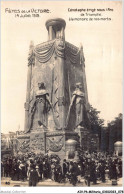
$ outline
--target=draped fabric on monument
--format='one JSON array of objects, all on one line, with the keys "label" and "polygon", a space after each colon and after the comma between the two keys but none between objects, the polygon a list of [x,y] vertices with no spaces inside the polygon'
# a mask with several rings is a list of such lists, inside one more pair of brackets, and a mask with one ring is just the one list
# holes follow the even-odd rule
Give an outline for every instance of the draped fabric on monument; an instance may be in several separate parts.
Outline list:
[{"label": "draped fabric on monument", "polygon": [[58,56],[64,58],[68,57],[71,63],[75,64],[79,64],[80,60],[80,52],[78,48],[77,51],[68,48],[71,48],[70,44],[65,42],[65,44],[63,41],[59,40],[53,40],[49,42],[50,43],[44,46],[42,46],[42,44],[37,46],[34,50],[35,55],[36,59],[41,63],[44,63],[48,62],[55,52],[56,56]]}]

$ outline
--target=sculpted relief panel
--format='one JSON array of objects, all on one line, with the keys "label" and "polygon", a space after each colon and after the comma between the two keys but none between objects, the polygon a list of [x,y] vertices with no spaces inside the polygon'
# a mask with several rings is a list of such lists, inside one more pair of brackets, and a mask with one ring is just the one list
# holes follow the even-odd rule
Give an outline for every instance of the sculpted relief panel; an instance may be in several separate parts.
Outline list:
[{"label": "sculpted relief panel", "polygon": [[46,138],[46,142],[47,148],[48,151],[57,152],[58,152],[63,148],[64,144],[64,135],[59,135],[61,136],[51,136]]},{"label": "sculpted relief panel", "polygon": [[16,140],[18,141],[17,145],[18,145],[17,151],[24,153],[31,151],[30,150],[30,139],[22,139],[24,138]]},{"label": "sculpted relief panel", "polygon": [[30,146],[32,153],[33,151],[37,152],[41,152],[45,151],[45,138],[44,133],[40,132],[41,133],[32,133],[30,137]]}]

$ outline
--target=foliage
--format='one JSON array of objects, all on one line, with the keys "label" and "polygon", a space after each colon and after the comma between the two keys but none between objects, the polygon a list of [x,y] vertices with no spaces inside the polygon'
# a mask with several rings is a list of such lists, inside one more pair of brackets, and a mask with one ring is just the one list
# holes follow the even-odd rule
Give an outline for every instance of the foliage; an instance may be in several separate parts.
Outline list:
[{"label": "foliage", "polygon": [[92,105],[90,105],[89,112],[89,117],[91,129],[91,132],[99,135],[100,137],[101,131],[101,130],[104,124],[104,120],[102,119],[100,119],[99,115],[100,111],[98,111],[95,107],[94,109]]},{"label": "foliage", "polygon": [[122,115],[121,113],[106,125],[108,126],[106,127],[102,130],[102,138],[101,149],[102,151],[106,151],[110,153],[113,153],[114,149],[114,143],[117,141],[122,141]]},{"label": "foliage", "polygon": [[110,136],[113,136],[114,137],[114,141],[122,141],[122,116],[123,118],[122,113],[118,113],[120,114],[116,117],[115,118],[115,119],[108,123],[107,129],[109,132]]}]

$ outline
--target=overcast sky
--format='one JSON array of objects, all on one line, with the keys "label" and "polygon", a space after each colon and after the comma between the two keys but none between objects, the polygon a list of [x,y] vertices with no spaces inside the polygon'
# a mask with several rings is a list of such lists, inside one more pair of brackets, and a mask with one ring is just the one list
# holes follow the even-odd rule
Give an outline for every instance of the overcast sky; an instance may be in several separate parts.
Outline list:
[{"label": "overcast sky", "polygon": [[[122,6],[120,2],[107,2],[103,1],[89,2],[84,1],[70,2],[37,1],[31,1],[5,2],[5,1],[1,3],[2,5],[2,16],[1,23],[2,27],[1,38],[2,42],[1,49],[1,91],[2,97],[1,108],[1,131],[5,133],[12,131],[16,131],[20,125],[20,130],[24,130],[24,117],[25,113],[24,108],[24,104],[26,97],[27,69],[27,60],[30,41],[33,40],[35,45],[47,41],[48,35],[45,25],[46,20],[50,18],[57,17],[65,19],[66,23],[65,36],[65,40],[79,47],[82,42],[84,52],[86,68],[86,74],[88,93],[89,103],[91,104],[101,112],[99,117],[105,119],[105,123],[115,118],[122,110]],[[86,13],[98,13],[93,11],[94,8],[105,9],[109,8],[114,10],[112,11],[102,11],[102,17],[106,18],[110,18],[113,20],[101,21],[69,21],[69,18],[84,17],[86,16],[80,16],[79,12],[68,11],[68,8],[73,9],[93,9]],[[33,8],[38,9],[49,9],[51,13],[41,13],[39,17],[20,18],[16,17],[14,13],[5,12],[5,8],[7,11],[10,7],[10,12],[13,9],[28,10]]]}]

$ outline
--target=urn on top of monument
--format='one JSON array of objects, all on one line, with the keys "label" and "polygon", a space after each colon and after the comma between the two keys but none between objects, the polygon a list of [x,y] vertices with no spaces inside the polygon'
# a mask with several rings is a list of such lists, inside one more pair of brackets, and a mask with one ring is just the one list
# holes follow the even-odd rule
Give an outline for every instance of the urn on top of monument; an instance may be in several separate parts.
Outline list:
[{"label": "urn on top of monument", "polygon": [[56,18],[54,19],[50,19],[46,21],[46,27],[48,31],[48,36],[49,40],[56,39],[54,38],[59,38],[63,39],[65,38],[64,31],[66,24],[65,20],[64,20],[60,18]]}]

